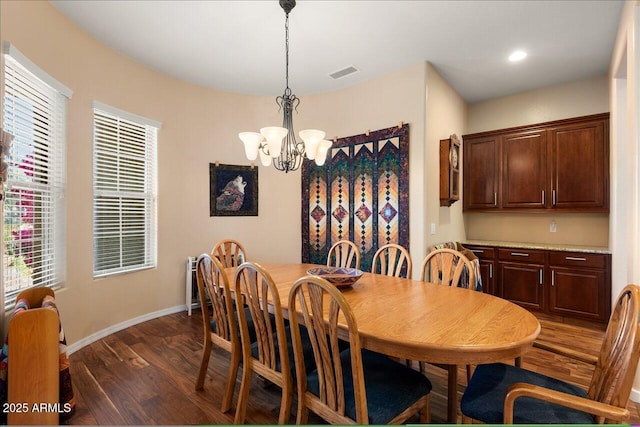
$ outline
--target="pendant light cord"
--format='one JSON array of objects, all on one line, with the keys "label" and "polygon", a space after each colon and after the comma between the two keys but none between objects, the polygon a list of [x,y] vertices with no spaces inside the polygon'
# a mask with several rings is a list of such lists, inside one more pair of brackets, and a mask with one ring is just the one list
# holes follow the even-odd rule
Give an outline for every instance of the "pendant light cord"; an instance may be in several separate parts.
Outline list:
[{"label": "pendant light cord", "polygon": [[285,35],[286,57],[286,84],[285,93],[288,93],[287,94],[291,92],[289,86],[289,13],[286,13],[285,26]]}]

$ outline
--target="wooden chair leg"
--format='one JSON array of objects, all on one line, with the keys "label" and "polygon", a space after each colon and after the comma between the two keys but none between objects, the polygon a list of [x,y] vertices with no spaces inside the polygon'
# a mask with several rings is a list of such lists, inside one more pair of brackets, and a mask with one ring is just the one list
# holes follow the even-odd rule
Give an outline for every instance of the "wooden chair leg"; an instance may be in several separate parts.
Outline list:
[{"label": "wooden chair leg", "polygon": [[522,357],[517,357],[516,359],[515,357],[514,365],[519,368],[523,367],[522,366]]},{"label": "wooden chair leg", "polygon": [[420,423],[423,424],[430,424],[431,422],[431,416],[430,405],[431,407],[430,399],[430,395],[427,395],[427,401],[425,407],[422,408],[419,415],[420,417]]},{"label": "wooden chair leg", "polygon": [[234,424],[244,424],[249,394],[251,386],[252,374],[252,369],[250,363],[246,363],[243,367],[243,371],[241,384],[236,410],[234,421]]},{"label": "wooden chair leg", "polygon": [[306,425],[308,422],[308,409],[304,403],[301,401],[304,400],[300,398],[300,393],[298,396],[297,407],[296,424],[299,425]]},{"label": "wooden chair leg", "polygon": [[282,392],[282,399],[278,423],[281,425],[290,424],[291,411],[293,400],[293,387],[283,387]]},{"label": "wooden chair leg", "polygon": [[241,361],[241,356],[238,351],[236,351],[231,353],[230,368],[227,380],[226,388],[221,407],[221,411],[224,413],[228,412],[231,408],[232,401],[233,399],[236,381],[240,363]]},{"label": "wooden chair leg", "polygon": [[199,372],[196,383],[195,389],[199,390],[203,389],[204,383],[206,376],[207,371],[212,347],[212,343],[207,339],[205,342],[203,351],[201,364]]}]

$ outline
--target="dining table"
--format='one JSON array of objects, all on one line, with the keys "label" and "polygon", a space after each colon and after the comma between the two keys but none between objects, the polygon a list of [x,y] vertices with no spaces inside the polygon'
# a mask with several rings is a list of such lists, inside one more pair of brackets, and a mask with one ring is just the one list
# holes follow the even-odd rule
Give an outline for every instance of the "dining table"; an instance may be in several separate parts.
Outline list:
[{"label": "dining table", "polygon": [[[532,346],[540,331],[540,324],[535,316],[524,308],[499,297],[467,289],[408,279],[364,272],[357,282],[340,290],[353,311],[356,320],[362,347],[374,351],[398,358],[450,366],[448,380],[447,421],[455,423],[457,419],[457,365],[470,365],[512,360],[523,356]],[[285,318],[290,318],[288,311],[289,292],[295,281],[308,274],[308,270],[319,266],[314,264],[294,263],[266,263],[261,265],[270,275],[277,287]],[[232,284],[235,267],[225,270]]]}]

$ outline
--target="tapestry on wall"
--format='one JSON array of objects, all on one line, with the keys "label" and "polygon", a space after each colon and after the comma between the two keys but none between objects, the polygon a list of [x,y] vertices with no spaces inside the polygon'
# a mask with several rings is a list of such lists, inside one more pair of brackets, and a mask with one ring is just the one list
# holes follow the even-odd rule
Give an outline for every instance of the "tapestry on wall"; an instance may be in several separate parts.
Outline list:
[{"label": "tapestry on wall", "polygon": [[339,139],[334,142],[322,167],[306,159],[302,167],[302,259],[304,263],[325,264],[330,247],[339,240],[348,239],[359,246],[362,255],[361,270],[370,272],[373,255],[380,246],[390,243],[397,243],[409,249],[409,124],[403,125]]}]

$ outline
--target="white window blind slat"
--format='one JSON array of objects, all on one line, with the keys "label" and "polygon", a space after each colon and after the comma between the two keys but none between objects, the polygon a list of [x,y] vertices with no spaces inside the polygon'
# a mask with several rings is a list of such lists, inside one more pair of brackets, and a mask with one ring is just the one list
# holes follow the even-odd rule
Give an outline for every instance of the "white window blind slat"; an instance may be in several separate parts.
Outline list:
[{"label": "white window blind slat", "polygon": [[94,277],[98,277],[156,267],[156,234],[155,211],[157,172],[156,173],[157,128],[153,126],[156,122],[94,102]]},{"label": "white window blind slat", "polygon": [[48,75],[42,82],[43,70],[34,70],[31,62],[27,60],[16,50],[5,49],[3,123],[5,130],[15,136],[9,154],[6,159],[9,165],[8,180],[5,186],[3,237],[4,242],[3,263],[3,276],[5,295],[5,308],[10,307],[20,291],[32,286],[60,287],[64,281],[65,248],[64,239],[64,202],[66,97],[58,88],[63,87]]}]

